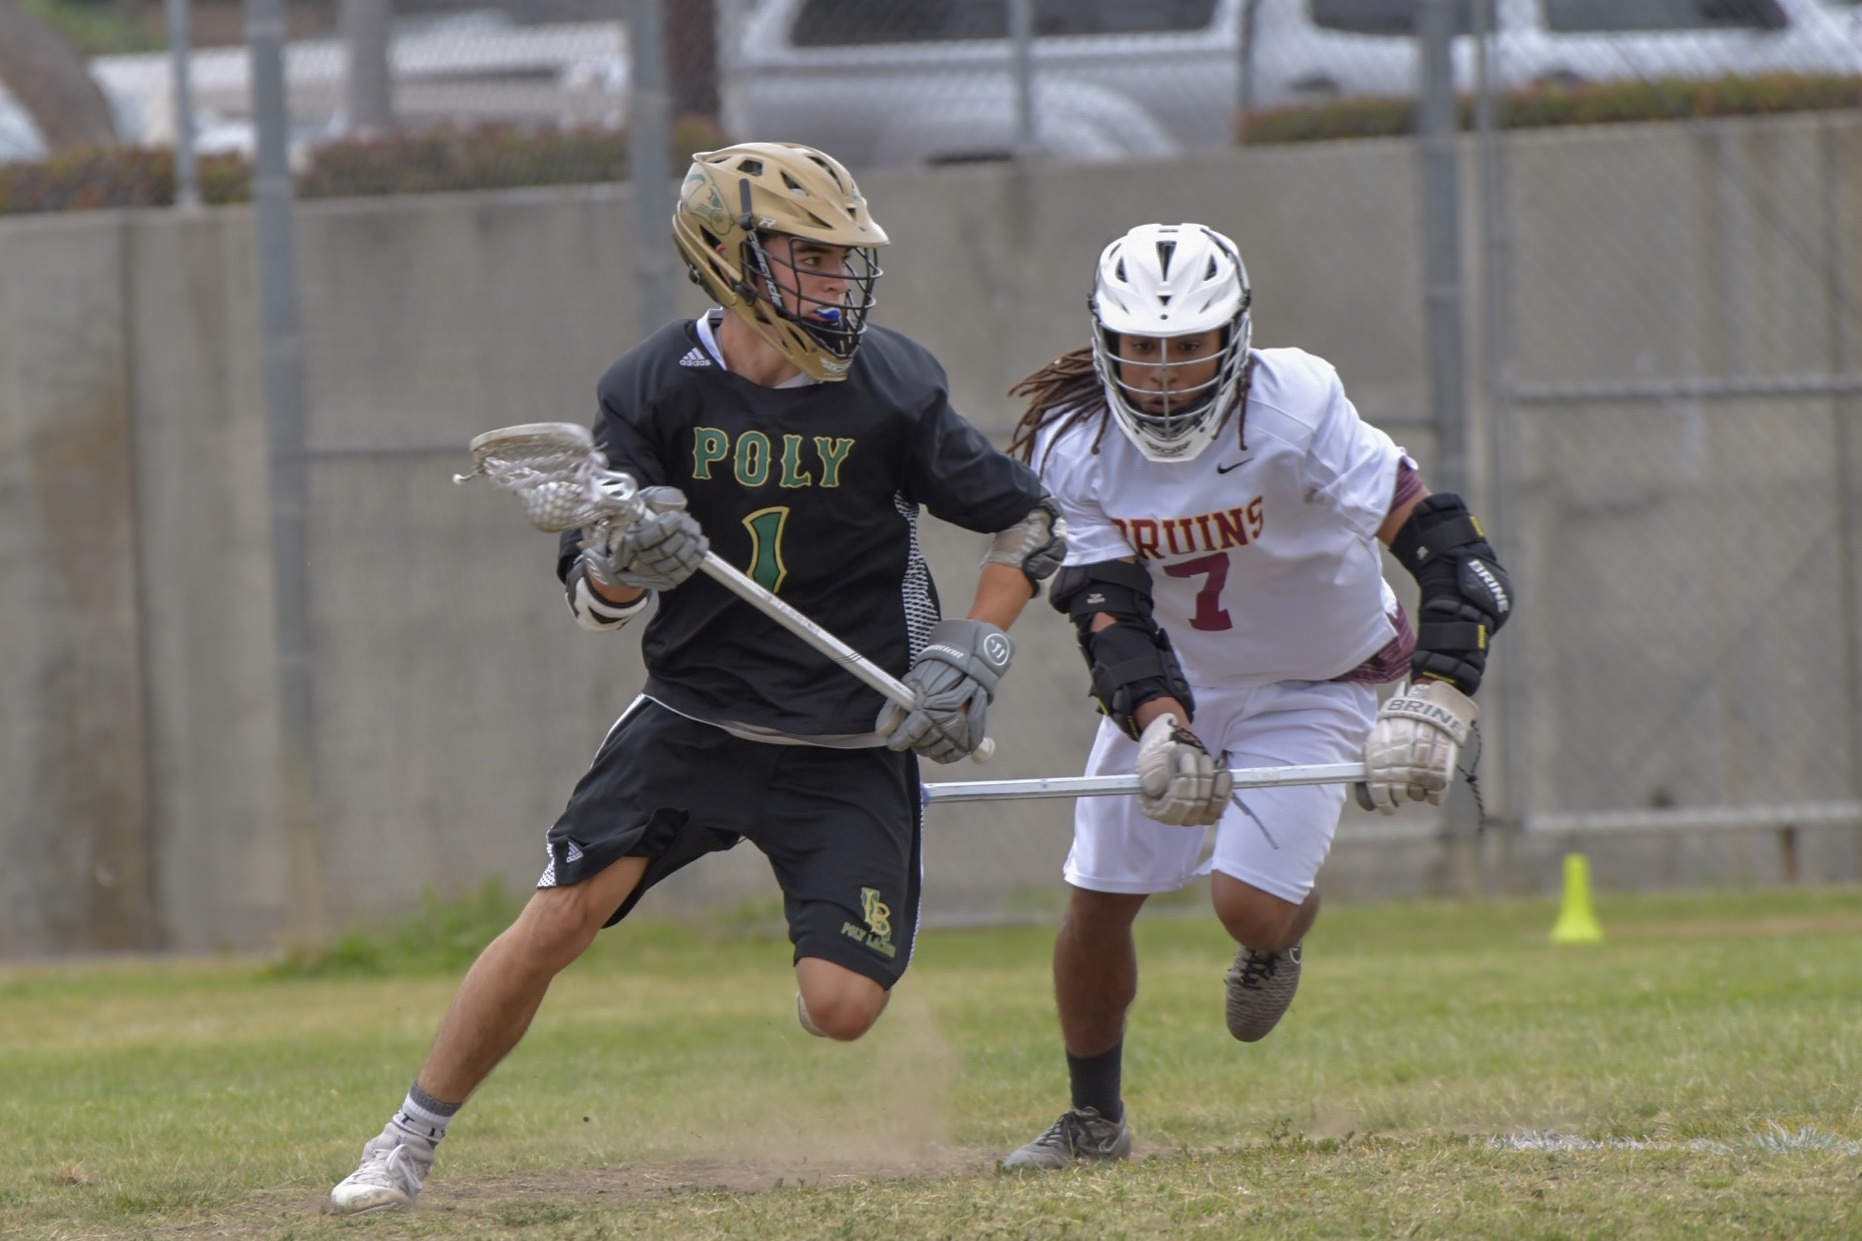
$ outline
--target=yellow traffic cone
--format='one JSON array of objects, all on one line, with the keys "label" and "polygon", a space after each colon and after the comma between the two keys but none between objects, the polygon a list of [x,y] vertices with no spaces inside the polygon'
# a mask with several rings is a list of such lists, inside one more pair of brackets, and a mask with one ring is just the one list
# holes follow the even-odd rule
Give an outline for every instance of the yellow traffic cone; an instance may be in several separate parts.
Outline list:
[{"label": "yellow traffic cone", "polygon": [[1603,942],[1604,935],[1593,908],[1588,862],[1584,854],[1568,853],[1564,859],[1564,884],[1561,910],[1550,934],[1552,944],[1590,944]]}]

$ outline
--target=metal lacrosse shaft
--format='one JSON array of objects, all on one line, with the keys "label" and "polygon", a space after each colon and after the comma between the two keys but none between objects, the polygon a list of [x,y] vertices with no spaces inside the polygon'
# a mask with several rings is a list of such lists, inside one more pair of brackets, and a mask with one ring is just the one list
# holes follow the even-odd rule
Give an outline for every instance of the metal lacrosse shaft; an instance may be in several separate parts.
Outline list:
[{"label": "metal lacrosse shaft", "polygon": [[[712,552],[708,551],[700,569],[728,590],[767,615],[817,651],[845,668],[864,683],[894,704],[908,711],[917,708],[917,698],[909,688],[822,627]],[[978,762],[986,762],[995,750],[994,739],[986,738],[970,756]]]},{"label": "metal lacrosse shaft", "polygon": [[[1136,773],[1107,776],[1053,777],[1015,780],[938,782],[920,785],[923,802],[1066,798],[1136,794],[1141,788]],[[1231,770],[1232,788],[1239,789],[1359,782],[1367,778],[1364,763],[1346,764],[1269,767]]]},{"label": "metal lacrosse shaft", "polygon": [[[767,615],[817,651],[840,665],[892,703],[909,712],[917,707],[917,697],[908,687],[786,602],[764,588],[713,552],[707,552],[700,570],[740,598]],[[986,737],[970,756],[977,762],[986,762],[994,754],[995,741]]]},{"label": "metal lacrosse shaft", "polygon": [[770,593],[713,552],[707,552],[701,570],[742,599],[768,614],[817,651],[848,668],[856,677],[894,703],[908,710],[916,707],[916,697],[909,688],[784,601]]}]

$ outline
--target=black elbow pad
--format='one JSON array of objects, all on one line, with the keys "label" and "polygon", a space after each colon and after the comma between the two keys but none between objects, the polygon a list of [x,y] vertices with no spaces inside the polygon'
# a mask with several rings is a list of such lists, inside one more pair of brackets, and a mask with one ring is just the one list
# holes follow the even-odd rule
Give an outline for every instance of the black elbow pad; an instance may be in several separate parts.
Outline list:
[{"label": "black elbow pad", "polygon": [[[1177,699],[1188,714],[1195,710],[1191,690],[1166,633],[1154,622],[1150,574],[1137,563],[1120,560],[1062,568],[1050,589],[1050,603],[1074,622],[1077,637],[1091,677],[1091,692],[1101,711],[1134,740],[1140,735],[1134,713],[1143,703],[1166,696]],[[1092,623],[1100,613],[1112,617],[1114,624],[1095,632]]]},{"label": "black elbow pad", "polygon": [[1391,545],[1392,553],[1417,580],[1420,596],[1416,650],[1411,662],[1413,677],[1446,680],[1471,697],[1476,692],[1483,676],[1489,641],[1511,615],[1516,592],[1478,523],[1459,496],[1440,492],[1419,502]]}]

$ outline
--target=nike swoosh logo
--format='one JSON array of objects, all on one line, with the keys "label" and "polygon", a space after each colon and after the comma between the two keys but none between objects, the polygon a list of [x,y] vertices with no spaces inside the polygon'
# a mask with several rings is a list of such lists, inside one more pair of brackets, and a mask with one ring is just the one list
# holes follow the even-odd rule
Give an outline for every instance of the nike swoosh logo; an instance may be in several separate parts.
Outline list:
[{"label": "nike swoosh logo", "polygon": [[1248,463],[1252,458],[1250,457],[1228,465],[1218,465],[1215,471],[1219,474],[1225,474]]}]

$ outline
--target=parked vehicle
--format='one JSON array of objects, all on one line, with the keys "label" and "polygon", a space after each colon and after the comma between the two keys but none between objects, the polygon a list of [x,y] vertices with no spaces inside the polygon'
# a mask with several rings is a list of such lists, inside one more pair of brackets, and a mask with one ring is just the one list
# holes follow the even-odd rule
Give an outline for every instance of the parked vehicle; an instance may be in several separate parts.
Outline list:
[{"label": "parked vehicle", "polygon": [[[397,122],[406,125],[492,121],[526,124],[619,126],[625,121],[627,46],[624,22],[609,21],[520,26],[501,13],[487,11],[396,23],[389,48]],[[251,114],[250,55],[243,45],[196,49],[188,59],[197,151],[253,153],[257,141]],[[126,143],[169,145],[175,141],[174,66],[167,51],[99,56],[89,62],[90,71],[115,110],[119,136]],[[343,114],[347,51],[340,37],[293,40],[284,56],[293,150],[346,133],[349,126]],[[0,88],[0,161],[43,158],[45,146],[32,120]]]},{"label": "parked vehicle", "polygon": [[[1029,46],[1032,154],[1081,160],[1162,156],[1229,146],[1240,111],[1363,96],[1407,97],[1416,91],[1415,0],[1031,0],[1033,33]],[[762,0],[744,23],[727,60],[723,89],[725,130],[737,139],[789,139],[829,149],[855,167],[928,165],[1010,157],[1022,146],[1008,0]],[[1490,30],[1489,80],[1502,89],[1540,83],[1767,72],[1862,72],[1862,24],[1849,0],[1479,0],[1456,0],[1454,61],[1458,89],[1470,90],[1476,80],[1474,29]]]},{"label": "parked vehicle", "polygon": [[[1007,0],[764,0],[749,17],[721,76],[725,129],[736,139],[790,139],[825,148],[855,167],[938,164],[1008,157],[1020,144]],[[1032,0],[1035,38],[1031,41],[1034,152],[1065,159],[1119,159],[1225,146],[1233,141],[1243,0]]]},{"label": "parked vehicle", "polygon": [[45,151],[44,143],[36,125],[23,108],[9,98],[0,99],[0,164],[21,160],[33,160],[43,158]]},{"label": "parked vehicle", "polygon": [[[1457,89],[1470,91],[1477,80],[1475,33],[1490,33],[1489,79],[1503,91],[1538,85],[1779,72],[1862,73],[1862,41],[1851,0],[1482,0],[1456,0],[1453,54]],[[1249,106],[1264,107],[1364,94],[1413,95],[1417,61],[1414,38],[1415,0],[1255,0],[1244,20],[1252,24]]]},{"label": "parked vehicle", "polygon": [[[21,104],[6,92],[4,85],[0,83],[0,165],[17,161],[33,161],[43,159],[50,153],[36,122]],[[141,100],[114,90],[107,81],[99,83],[111,111],[118,139],[128,145],[148,141]]]},{"label": "parked vehicle", "polygon": [[1636,78],[1685,77],[1777,72],[1862,73],[1862,53],[1851,24],[1822,0],[1499,0],[1497,74],[1503,85],[1517,86],[1546,81],[1568,83]]}]

